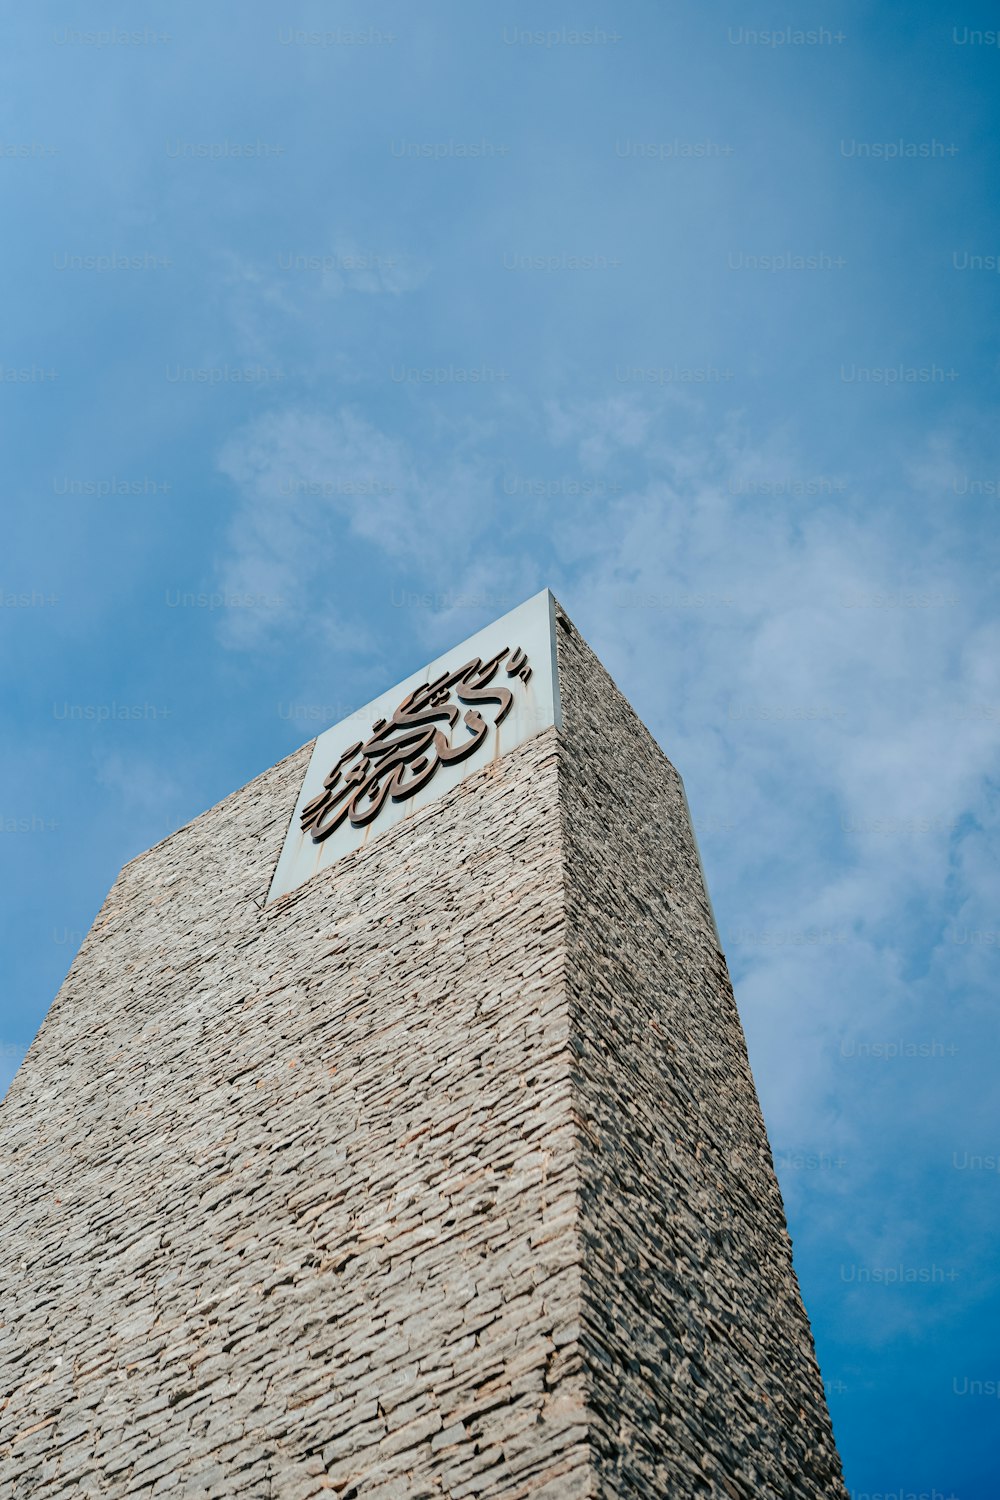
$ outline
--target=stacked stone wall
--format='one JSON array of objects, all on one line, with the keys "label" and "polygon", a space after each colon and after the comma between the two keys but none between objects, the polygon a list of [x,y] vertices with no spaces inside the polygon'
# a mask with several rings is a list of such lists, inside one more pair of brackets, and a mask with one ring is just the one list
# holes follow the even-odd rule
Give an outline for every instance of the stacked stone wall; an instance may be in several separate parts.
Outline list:
[{"label": "stacked stone wall", "polygon": [[575,1114],[578,1121],[584,1316],[583,1328],[593,1460],[600,1500],[630,1497],[835,1500],[845,1493],[812,1341],[792,1264],[786,1220],[725,961],[719,945],[680,777],[561,610],[558,641],[564,724],[561,776],[568,914],[567,945]]},{"label": "stacked stone wall", "polygon": [[306,747],[126,867],[113,888],[0,1111],[0,1496],[88,1495],[387,1500],[585,1496],[589,1487],[578,1330],[577,1187],[569,1091],[556,733],[550,730],[270,907],[262,906],[311,747]]},{"label": "stacked stone wall", "polygon": [[269,906],[264,901],[312,746],[307,745],[122,870],[0,1110],[0,1500],[73,1496],[375,1500],[746,1500],[844,1496],[771,1158],[678,776],[560,610],[558,649],[564,726],[539,735]]}]

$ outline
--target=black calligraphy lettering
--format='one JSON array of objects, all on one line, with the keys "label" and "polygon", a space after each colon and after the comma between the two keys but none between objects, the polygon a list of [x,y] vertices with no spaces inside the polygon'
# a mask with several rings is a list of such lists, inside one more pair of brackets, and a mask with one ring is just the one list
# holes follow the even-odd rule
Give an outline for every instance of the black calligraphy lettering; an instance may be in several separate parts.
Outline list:
[{"label": "black calligraphy lettering", "polygon": [[[484,663],[478,656],[460,667],[410,691],[389,718],[375,721],[369,738],[346,749],[323,781],[324,791],[303,807],[299,823],[316,844],[325,840],[349,819],[352,827],[361,828],[373,822],[389,798],[397,803],[410,799],[431,780],[439,765],[456,764],[470,757],[485,741],[491,728],[477,705],[496,704],[491,727],[499,727],[514,705],[512,689],[493,682],[501,662],[509,655],[506,674],[526,682],[532,673],[523,649],[504,648]],[[461,721],[469,737],[459,731],[456,744],[449,738]],[[458,704],[467,705],[464,716]]]},{"label": "black calligraphy lettering", "polygon": [[528,662],[527,657],[522,648],[517,648],[512,654],[507,664],[506,671],[508,676],[518,676],[526,685],[532,674],[532,670]]}]

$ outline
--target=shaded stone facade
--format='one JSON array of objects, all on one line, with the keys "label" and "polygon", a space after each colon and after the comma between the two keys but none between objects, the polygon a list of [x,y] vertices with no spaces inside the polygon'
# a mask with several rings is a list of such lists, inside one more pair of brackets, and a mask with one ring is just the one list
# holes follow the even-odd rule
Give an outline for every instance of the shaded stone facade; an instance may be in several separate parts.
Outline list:
[{"label": "shaded stone facade", "polygon": [[609,1497],[836,1497],[845,1495],[810,1331],[794,1273],[781,1198],[680,778],[577,632],[563,629],[559,645],[565,740],[560,779],[567,895],[567,967],[574,1118],[577,1125],[582,1285],[581,1351],[587,1373],[588,1429],[597,1497]]},{"label": "shaded stone facade", "polygon": [[271,906],[262,906],[310,750],[308,745],[127,866],[116,881],[0,1111],[0,1496],[191,1496],[361,1500],[581,1500],[585,1497],[842,1497],[844,1490],[745,1048],[677,775],[560,611],[558,642],[564,728],[546,730]]}]

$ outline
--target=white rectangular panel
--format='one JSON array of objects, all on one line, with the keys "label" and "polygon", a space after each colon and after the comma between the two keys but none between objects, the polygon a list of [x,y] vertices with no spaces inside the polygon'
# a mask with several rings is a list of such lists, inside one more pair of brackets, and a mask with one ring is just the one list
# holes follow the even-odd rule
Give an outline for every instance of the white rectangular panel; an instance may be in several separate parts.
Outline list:
[{"label": "white rectangular panel", "polygon": [[560,721],[552,594],[546,589],[420,670],[317,738],[266,901],[274,901],[445,793],[485,765]]}]

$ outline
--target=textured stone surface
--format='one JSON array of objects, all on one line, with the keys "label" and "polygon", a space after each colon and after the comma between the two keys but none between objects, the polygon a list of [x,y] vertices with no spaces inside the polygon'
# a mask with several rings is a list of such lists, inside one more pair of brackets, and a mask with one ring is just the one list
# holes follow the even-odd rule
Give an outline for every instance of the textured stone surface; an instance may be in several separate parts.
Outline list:
[{"label": "textured stone surface", "polygon": [[0,1496],[337,1497],[341,1500],[842,1495],[825,1406],[791,1263],[778,1191],[677,777],[574,632],[559,631],[565,731],[547,731],[272,906],[261,908],[309,753],[307,746],[124,868],[0,1110]]},{"label": "textured stone surface", "polygon": [[587,1374],[596,1496],[833,1497],[844,1493],[810,1332],[792,1265],[784,1213],[732,991],[707,896],[681,780],[577,632],[564,627],[559,642],[564,728],[561,778],[567,889],[567,967],[575,1117],[578,1121],[583,1285],[582,1347]]}]

